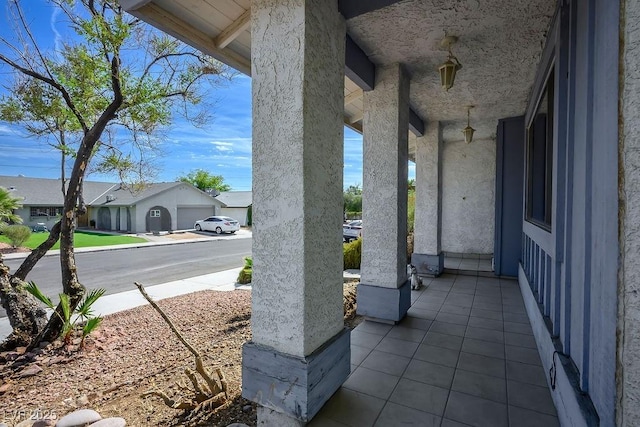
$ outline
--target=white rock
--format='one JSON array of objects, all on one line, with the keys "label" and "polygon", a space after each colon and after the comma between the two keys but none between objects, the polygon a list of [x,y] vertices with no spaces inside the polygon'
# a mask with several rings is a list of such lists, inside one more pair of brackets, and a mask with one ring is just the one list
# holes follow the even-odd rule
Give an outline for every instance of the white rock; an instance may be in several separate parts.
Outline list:
[{"label": "white rock", "polygon": [[99,413],[93,410],[89,409],[82,409],[73,412],[64,416],[57,421],[56,427],[74,427],[83,426],[90,423],[94,423],[102,419]]},{"label": "white rock", "polygon": [[241,423],[233,423],[227,426],[228,427],[249,427],[248,425]]},{"label": "white rock", "polygon": [[106,418],[89,425],[89,427],[125,427],[126,423],[125,419],[118,417],[114,417],[110,418]]}]

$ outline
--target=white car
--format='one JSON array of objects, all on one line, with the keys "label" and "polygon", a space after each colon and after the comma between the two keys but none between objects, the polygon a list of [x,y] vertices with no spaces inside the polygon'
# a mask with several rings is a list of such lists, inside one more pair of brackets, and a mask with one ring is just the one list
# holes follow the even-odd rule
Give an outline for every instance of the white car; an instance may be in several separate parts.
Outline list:
[{"label": "white car", "polygon": [[234,233],[240,229],[239,222],[229,217],[219,216],[212,216],[205,219],[196,221],[194,227],[196,231],[212,231],[218,234],[227,233]]},{"label": "white car", "polygon": [[357,221],[352,221],[347,224],[343,224],[343,238],[347,243],[352,240],[356,240],[362,236],[362,220],[355,220]]}]

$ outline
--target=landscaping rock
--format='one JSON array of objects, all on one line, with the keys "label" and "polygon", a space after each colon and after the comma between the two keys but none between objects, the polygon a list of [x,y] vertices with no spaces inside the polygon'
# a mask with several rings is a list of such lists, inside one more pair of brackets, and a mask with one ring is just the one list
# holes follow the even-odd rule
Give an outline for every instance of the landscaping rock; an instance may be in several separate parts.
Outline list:
[{"label": "landscaping rock", "polygon": [[101,420],[96,422],[89,425],[89,427],[125,427],[126,423],[125,419],[118,417],[113,417],[104,419]]},{"label": "landscaping rock", "polygon": [[248,425],[241,423],[234,423],[227,426],[228,427],[249,427]]},{"label": "landscaping rock", "polygon": [[87,396],[88,395],[82,395],[76,399],[76,405],[79,406],[84,406],[88,404],[89,404],[89,400]]},{"label": "landscaping rock", "polygon": [[[1,385],[0,386],[0,394],[4,393],[10,389],[11,387],[11,383],[6,383]],[[1,424],[0,426],[1,427]]]},{"label": "landscaping rock", "polygon": [[48,420],[39,420],[34,423],[33,424],[31,427],[51,427],[55,426],[55,421],[47,419]]},{"label": "landscaping rock", "polygon": [[90,423],[94,423],[102,419],[99,413],[93,410],[89,409],[81,409],[64,416],[57,421],[56,427],[76,427],[83,426]]},{"label": "landscaping rock", "polygon": [[247,413],[251,412],[252,408],[252,406],[250,405],[246,405],[242,408],[243,412]]},{"label": "landscaping rock", "polygon": [[20,378],[24,378],[36,375],[44,370],[41,367],[36,364],[32,364],[23,369],[17,376]]}]

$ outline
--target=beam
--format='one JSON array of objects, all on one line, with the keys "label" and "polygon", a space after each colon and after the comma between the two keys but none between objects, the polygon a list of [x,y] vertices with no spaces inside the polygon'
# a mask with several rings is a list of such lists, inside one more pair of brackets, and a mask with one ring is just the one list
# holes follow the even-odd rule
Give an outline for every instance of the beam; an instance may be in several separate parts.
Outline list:
[{"label": "beam", "polygon": [[152,0],[119,0],[118,2],[123,9],[129,13],[133,14],[133,11],[145,5],[151,1]]},{"label": "beam", "polygon": [[347,95],[344,99],[344,103],[345,107],[349,105],[359,99],[363,97],[363,91],[359,90],[355,90]]},{"label": "beam", "polygon": [[357,123],[363,119],[363,112],[358,112],[350,117],[349,120],[351,124]]},{"label": "beam", "polygon": [[350,19],[397,3],[402,0],[369,0],[365,1],[361,0],[339,0],[339,9],[346,20]]},{"label": "beam", "polygon": [[365,91],[373,90],[375,83],[375,66],[369,59],[362,49],[357,45],[349,35],[346,36],[345,65],[345,72],[346,76],[362,89]]},{"label": "beam", "polygon": [[215,42],[216,46],[221,49],[225,48],[228,45],[250,26],[251,20],[251,11],[252,10],[248,9],[237,19],[231,24],[227,27],[216,37]]},{"label": "beam", "polygon": [[213,39],[205,33],[196,29],[190,24],[161,8],[153,3],[149,3],[145,5],[129,12],[133,15],[177,38],[189,45],[213,57],[247,75],[251,74],[251,67],[250,60],[228,49],[223,50],[217,47]]},{"label": "beam", "polygon": [[409,124],[409,128],[412,133],[417,136],[423,136],[425,128],[424,122],[411,107],[410,109]]}]

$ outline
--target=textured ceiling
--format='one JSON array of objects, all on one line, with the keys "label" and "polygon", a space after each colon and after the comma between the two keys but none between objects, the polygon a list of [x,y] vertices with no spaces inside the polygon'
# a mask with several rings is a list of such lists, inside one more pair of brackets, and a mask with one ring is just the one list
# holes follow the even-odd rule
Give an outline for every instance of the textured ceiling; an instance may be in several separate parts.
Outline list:
[{"label": "textured ceiling", "polygon": [[[471,112],[471,126],[477,129],[476,138],[495,138],[497,119],[523,114],[555,6],[556,0],[405,0],[388,7],[346,21],[349,33],[375,64],[384,65],[399,62],[405,65],[411,77],[411,103],[417,113],[427,121],[443,121],[445,140],[462,140],[461,130],[466,124],[466,105],[476,105]],[[447,51],[440,45],[444,35],[453,35],[460,38],[451,50],[464,67],[457,74],[454,87],[447,92],[441,88],[437,68],[447,58]]]}]

